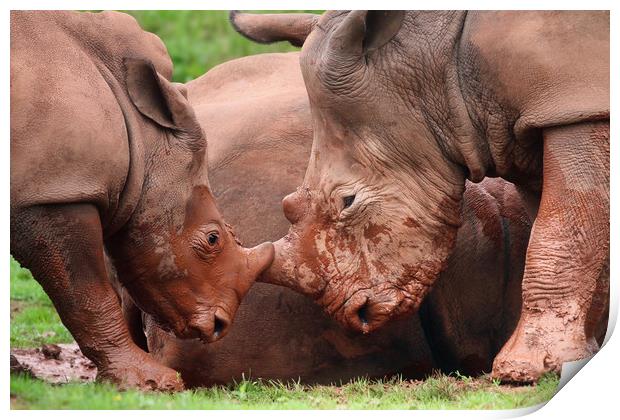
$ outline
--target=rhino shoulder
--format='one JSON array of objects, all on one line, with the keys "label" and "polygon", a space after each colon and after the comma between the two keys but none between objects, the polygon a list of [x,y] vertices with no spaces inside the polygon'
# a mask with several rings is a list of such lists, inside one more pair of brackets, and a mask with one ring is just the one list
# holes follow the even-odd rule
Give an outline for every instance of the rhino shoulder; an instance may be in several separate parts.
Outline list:
[{"label": "rhino shoulder", "polygon": [[609,118],[609,16],[608,12],[584,11],[487,11],[469,13],[463,31],[459,62],[465,72],[474,77],[468,80],[479,80],[487,91],[484,97],[497,101],[501,106],[519,116],[516,129],[538,128],[575,122],[584,119]]}]

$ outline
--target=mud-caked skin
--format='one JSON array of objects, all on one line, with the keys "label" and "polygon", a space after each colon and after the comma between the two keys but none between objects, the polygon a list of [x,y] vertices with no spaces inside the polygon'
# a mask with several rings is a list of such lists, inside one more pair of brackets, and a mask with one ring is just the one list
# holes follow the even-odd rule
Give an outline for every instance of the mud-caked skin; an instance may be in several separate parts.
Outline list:
[{"label": "mud-caked skin", "polygon": [[106,269],[104,249],[118,273],[120,281],[140,309],[152,316],[161,327],[181,337],[213,341],[224,335],[244,294],[257,276],[273,259],[273,246],[268,243],[251,250],[241,248],[218,211],[207,178],[206,139],[181,86],[171,83],[172,65],[164,45],[156,36],[142,31],[133,18],[121,13],[11,12],[11,252],[20,263],[31,270],[53,302],[61,318],[78,343],[83,353],[97,364],[99,379],[109,380],[123,387],[175,390],[183,387],[177,372],[158,363],[132,341]]},{"label": "mud-caked skin", "polygon": [[[520,196],[513,185],[500,179],[487,179],[479,184],[467,183],[462,212],[463,223],[457,234],[456,245],[444,270],[424,302],[419,314],[411,314],[387,325],[370,335],[342,327],[309,298],[282,286],[256,283],[248,293],[227,336],[216,343],[204,344],[196,340],[179,340],[162,331],[146,316],[145,328],[149,350],[156,359],[180,372],[187,386],[227,383],[250,376],[267,379],[300,380],[306,383],[337,383],[361,376],[380,377],[398,374],[408,378],[422,378],[434,369],[473,375],[490,370],[493,359],[516,326],[520,308],[520,284],[531,223]],[[198,79],[187,84],[188,98],[209,140],[209,176],[219,207],[238,230],[244,245],[282,238],[290,225],[281,211],[281,200],[302,182],[312,143],[311,117],[307,96],[299,67],[299,53],[253,55],[222,64]],[[133,310],[125,312],[132,318]]]},{"label": "mud-caked skin", "polygon": [[[593,332],[604,311],[608,283],[609,237],[609,14],[605,12],[513,12],[357,11],[326,13],[319,18],[295,16],[289,23],[304,21],[303,27],[311,27],[301,53],[301,67],[312,110],[314,140],[309,165],[301,188],[284,201],[284,211],[292,225],[289,234],[276,244],[276,256],[270,275],[275,281],[308,292],[339,320],[356,329],[370,332],[396,316],[416,310],[445,266],[461,222],[461,209],[466,179],[477,182],[490,175],[514,182],[535,221],[528,249],[522,284],[523,304],[518,327],[495,360],[492,375],[506,381],[531,382],[547,371],[559,371],[563,362],[590,356],[598,348]],[[235,16],[237,30],[244,34],[244,21],[250,37],[259,32],[261,17]],[[264,20],[281,39],[289,33],[299,34],[280,20]]]}]

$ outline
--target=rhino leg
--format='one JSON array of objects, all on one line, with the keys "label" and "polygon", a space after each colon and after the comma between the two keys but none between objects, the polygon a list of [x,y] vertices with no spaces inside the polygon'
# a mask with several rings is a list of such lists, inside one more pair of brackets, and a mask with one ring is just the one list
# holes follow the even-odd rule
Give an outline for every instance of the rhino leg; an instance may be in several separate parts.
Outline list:
[{"label": "rhino leg", "polygon": [[98,369],[97,379],[110,381],[124,388],[175,390],[183,387],[175,371],[159,364],[147,353],[137,347],[132,341],[122,314],[118,298],[108,278],[104,258],[102,233],[98,210],[95,206],[88,204],[71,204],[67,205],[42,205],[11,211],[11,251],[20,263],[29,268],[50,298],[59,314],[64,325],[68,328],[84,354],[95,363]]},{"label": "rhino leg", "polygon": [[142,312],[135,304],[133,300],[125,288],[120,283],[116,274],[116,272],[109,258],[106,256],[105,260],[107,269],[108,276],[111,281],[112,286],[120,302],[122,312],[128,328],[129,333],[134,343],[143,350],[148,352],[148,348],[142,320]]},{"label": "rhino leg", "polygon": [[515,331],[494,361],[493,376],[505,381],[516,382],[534,382],[547,371],[561,371],[562,363],[588,357],[598,350],[597,337],[607,304],[609,251],[609,121],[551,128],[544,131],[544,157],[542,197],[528,247],[522,289],[523,304],[520,318]]}]

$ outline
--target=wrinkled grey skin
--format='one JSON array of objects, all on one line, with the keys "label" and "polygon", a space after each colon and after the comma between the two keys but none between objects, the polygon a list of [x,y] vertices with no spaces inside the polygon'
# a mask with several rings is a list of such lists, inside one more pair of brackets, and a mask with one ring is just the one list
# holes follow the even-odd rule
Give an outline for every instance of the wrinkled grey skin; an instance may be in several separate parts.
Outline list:
[{"label": "wrinkled grey skin", "polygon": [[[293,227],[276,245],[276,258],[268,274],[275,283],[287,285],[312,296],[337,319],[356,330],[371,332],[397,316],[416,311],[444,268],[455,243],[466,179],[478,182],[488,175],[514,181],[535,220],[523,281],[523,307],[517,329],[494,362],[493,376],[508,381],[531,382],[547,371],[559,371],[563,362],[590,356],[598,347],[593,334],[607,302],[609,243],[609,16],[608,12],[516,12],[357,11],[325,13],[321,18],[291,19],[311,28],[301,53],[301,68],[311,104],[314,134],[313,149],[302,187],[284,200],[284,211]],[[260,15],[236,21],[238,30],[244,34],[243,22],[252,22],[249,37],[258,32]],[[293,32],[281,19],[277,21],[283,34]],[[273,17],[264,22],[274,26]]]}]

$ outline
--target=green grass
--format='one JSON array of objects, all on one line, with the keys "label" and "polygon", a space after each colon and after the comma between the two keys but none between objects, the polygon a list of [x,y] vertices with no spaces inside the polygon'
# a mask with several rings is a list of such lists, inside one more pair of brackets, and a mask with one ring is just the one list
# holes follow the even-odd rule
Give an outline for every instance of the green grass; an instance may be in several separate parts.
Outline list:
[{"label": "green grass", "polygon": [[[258,381],[246,381],[227,387],[215,387],[172,394],[141,393],[134,391],[120,392],[108,384],[83,384],[51,385],[35,379],[11,374],[11,407],[17,409],[213,409],[271,409],[358,408],[363,409],[398,408],[402,409],[459,408],[491,408],[498,409],[530,406],[546,401],[552,397],[558,384],[558,377],[548,376],[535,387],[502,387],[486,379],[481,380],[462,377],[435,376],[419,383],[404,382],[397,379],[385,382],[375,382],[362,379],[340,386],[325,386],[309,387],[298,384],[265,383]],[[253,43],[238,35],[228,23],[227,11],[131,11],[144,29],[156,33],[165,43],[174,63],[174,80],[184,82],[196,78],[217,64],[245,55],[297,50],[286,43],[265,46]],[[62,324],[50,300],[28,270],[11,258],[10,265],[11,324],[10,335],[11,347],[37,347],[47,343],[63,343],[72,341],[72,337]]]},{"label": "green grass", "polygon": [[475,380],[442,376],[433,377],[421,383],[406,382],[399,379],[388,381],[370,381],[362,379],[340,386],[304,386],[297,383],[285,384],[277,382],[245,381],[226,387],[221,386],[170,394],[143,393],[134,391],[119,392],[112,386],[105,384],[70,384],[59,386],[51,385],[19,375],[11,375],[11,406],[15,409],[506,409],[536,405],[548,401],[553,395],[557,386],[557,377],[547,375],[537,386],[513,388],[500,386],[488,380]]},{"label": "green grass", "polygon": [[10,281],[11,315],[10,337],[11,347],[37,347],[47,343],[65,343],[73,341],[72,337],[61,321],[52,303],[41,287],[33,278],[29,270],[23,268],[11,256],[10,263]]}]

